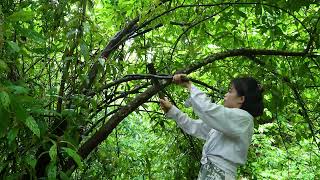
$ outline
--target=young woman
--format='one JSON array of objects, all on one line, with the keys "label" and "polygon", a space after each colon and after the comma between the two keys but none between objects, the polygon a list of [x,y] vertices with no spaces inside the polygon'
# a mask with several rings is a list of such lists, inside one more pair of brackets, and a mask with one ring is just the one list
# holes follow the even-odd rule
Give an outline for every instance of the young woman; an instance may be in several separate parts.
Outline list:
[{"label": "young woman", "polygon": [[236,174],[237,166],[245,164],[248,150],[251,140],[253,132],[253,118],[262,115],[263,111],[263,102],[262,89],[256,80],[250,77],[238,78],[231,81],[231,86],[229,90],[225,95],[224,100],[224,106],[213,103],[203,92],[198,89],[189,81],[182,81],[186,75],[182,74],[178,74],[173,77],[174,82],[187,88],[190,92],[190,98],[184,103],[187,107],[191,106],[196,114],[199,118],[198,120],[193,120],[174,106],[166,99],[160,99],[160,104],[167,117],[175,119],[177,123],[186,133],[205,140],[201,161],[202,165],[199,174],[198,179],[236,179]]}]

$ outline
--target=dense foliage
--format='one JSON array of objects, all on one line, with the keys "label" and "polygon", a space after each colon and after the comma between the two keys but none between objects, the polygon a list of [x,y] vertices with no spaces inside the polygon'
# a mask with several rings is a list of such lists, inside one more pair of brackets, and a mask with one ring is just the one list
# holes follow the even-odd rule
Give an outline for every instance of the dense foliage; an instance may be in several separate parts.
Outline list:
[{"label": "dense foliage", "polygon": [[[255,132],[250,150],[247,164],[238,169],[238,177],[250,179],[314,179],[320,176],[319,154],[320,144],[320,99],[320,3],[316,0],[232,0],[228,1],[214,0],[92,0],[1,0],[0,5],[0,168],[0,177],[14,179],[18,178],[81,179],[97,178],[108,179],[194,179],[198,173],[203,142],[183,133],[172,120],[166,119],[158,105],[158,92],[164,93],[180,108],[196,119],[191,110],[184,108],[183,102],[189,95],[181,89],[164,80],[177,71],[190,74],[199,87],[210,95],[213,101],[219,103],[232,78],[242,75],[254,76],[263,84],[265,91],[265,110],[263,116],[255,120]],[[159,76],[146,76],[158,72]],[[155,72],[149,67],[154,64]]]}]

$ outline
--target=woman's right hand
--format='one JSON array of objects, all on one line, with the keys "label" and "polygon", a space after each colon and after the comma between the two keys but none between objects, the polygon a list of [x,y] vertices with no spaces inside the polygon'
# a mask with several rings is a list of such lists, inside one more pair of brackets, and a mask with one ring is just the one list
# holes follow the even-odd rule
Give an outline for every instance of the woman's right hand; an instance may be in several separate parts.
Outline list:
[{"label": "woman's right hand", "polygon": [[173,82],[177,84],[187,88],[190,89],[192,84],[190,80],[187,79],[187,75],[185,74],[175,74],[173,77]]}]

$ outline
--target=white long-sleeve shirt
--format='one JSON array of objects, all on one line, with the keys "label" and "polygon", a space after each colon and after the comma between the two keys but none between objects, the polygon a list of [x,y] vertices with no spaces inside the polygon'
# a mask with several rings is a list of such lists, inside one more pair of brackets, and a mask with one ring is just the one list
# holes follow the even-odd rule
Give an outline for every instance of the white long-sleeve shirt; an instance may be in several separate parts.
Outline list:
[{"label": "white long-sleeve shirt", "polygon": [[209,160],[224,170],[236,174],[237,166],[245,163],[247,159],[247,154],[249,146],[250,145],[253,132],[253,117],[247,111],[237,108],[228,108],[211,102],[210,98],[206,96],[207,95],[194,86],[192,86],[190,92],[190,97],[185,104],[188,107],[192,106],[193,110],[200,119],[194,120],[189,117],[174,106],[167,112],[166,116],[176,120],[177,124],[187,133],[193,136],[206,140],[203,149],[201,161],[202,164],[206,164]]}]

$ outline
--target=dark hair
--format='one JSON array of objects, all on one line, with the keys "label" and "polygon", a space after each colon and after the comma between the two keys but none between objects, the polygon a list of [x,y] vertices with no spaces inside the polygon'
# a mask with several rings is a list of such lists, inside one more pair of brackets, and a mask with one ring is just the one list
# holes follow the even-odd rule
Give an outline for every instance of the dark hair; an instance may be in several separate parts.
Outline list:
[{"label": "dark hair", "polygon": [[236,78],[231,81],[231,83],[237,92],[238,96],[244,96],[245,98],[244,102],[241,107],[241,108],[249,113],[254,117],[262,116],[264,107],[263,100],[263,96],[262,94],[264,90],[261,86],[257,81],[257,80],[251,77],[239,77],[241,78]]}]

